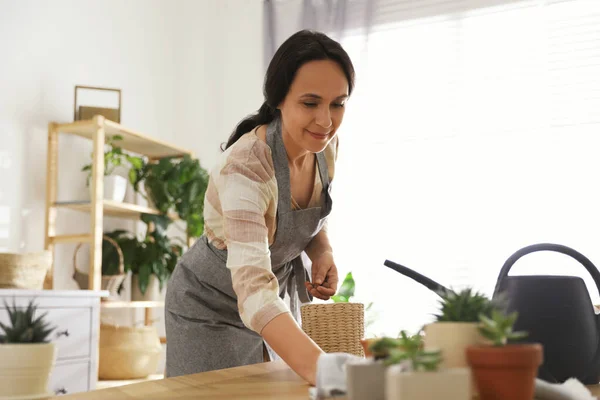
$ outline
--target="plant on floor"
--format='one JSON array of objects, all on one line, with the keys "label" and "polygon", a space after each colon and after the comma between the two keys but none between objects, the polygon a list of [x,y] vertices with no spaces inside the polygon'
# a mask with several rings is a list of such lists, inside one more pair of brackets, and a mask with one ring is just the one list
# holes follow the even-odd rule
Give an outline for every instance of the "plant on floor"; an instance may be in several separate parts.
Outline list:
[{"label": "plant on floor", "polygon": [[[104,175],[107,176],[111,175],[117,167],[126,165],[126,161],[135,167],[140,166],[140,161],[139,157],[135,157],[124,153],[122,149],[115,144],[124,138],[120,135],[114,135],[112,136],[107,136],[105,143],[104,164]],[[87,173],[86,185],[89,186],[92,172],[92,164],[90,163],[82,167],[82,171]],[[91,157],[93,157],[92,153]]]},{"label": "plant on floor", "polygon": [[9,315],[10,326],[0,322],[0,328],[3,332],[0,336],[0,343],[9,344],[40,343],[49,343],[48,337],[56,328],[51,326],[45,319],[47,312],[41,315],[36,317],[37,307],[32,299],[26,309],[19,308],[13,303],[12,307],[5,302],[5,307]]},{"label": "plant on floor", "polygon": [[518,313],[514,312],[507,315],[497,310],[493,310],[490,318],[482,313],[480,316],[481,325],[479,327],[479,332],[486,338],[491,341],[493,346],[505,346],[511,340],[517,340],[522,339],[528,336],[528,333],[524,331],[513,331],[513,327],[518,317]]},{"label": "plant on floor", "polygon": [[[129,173],[129,179],[135,190],[143,196],[157,208],[163,215],[167,215],[170,211],[175,211],[182,220],[186,221],[187,233],[189,237],[200,237],[204,230],[203,208],[205,195],[208,184],[208,172],[200,164],[199,160],[186,155],[182,158],[171,157],[163,158],[156,162],[150,162],[139,157],[136,162],[132,164],[132,168]],[[143,181],[146,194],[141,193],[141,185]]]},{"label": "plant on floor", "polygon": [[386,337],[375,340],[369,348],[376,359],[382,359],[385,365],[393,365],[405,361],[409,361],[413,371],[436,371],[442,359],[440,350],[425,350],[423,344],[423,337],[419,334],[409,335],[403,330],[398,338],[392,338]]},{"label": "plant on floor", "polygon": [[[161,290],[173,272],[179,258],[183,253],[183,245],[179,244],[167,237],[166,232],[171,220],[165,216],[157,215],[143,214],[141,220],[147,224],[146,235],[141,241],[132,233],[122,230],[118,230],[105,234],[117,242],[123,253],[125,271],[130,271],[138,277],[140,293],[145,294],[152,274],[158,278]],[[118,257],[116,250],[107,248],[107,252],[103,254],[103,270],[111,271],[118,268]]]}]

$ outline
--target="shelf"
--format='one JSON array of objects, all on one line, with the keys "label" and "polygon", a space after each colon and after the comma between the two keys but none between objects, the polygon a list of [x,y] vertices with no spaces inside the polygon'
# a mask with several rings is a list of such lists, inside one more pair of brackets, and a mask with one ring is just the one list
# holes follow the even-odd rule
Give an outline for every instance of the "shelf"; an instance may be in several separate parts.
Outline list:
[{"label": "shelf", "polygon": [[155,308],[164,307],[164,302],[160,301],[103,301],[101,303],[101,307],[106,309],[107,308]]},{"label": "shelf", "polygon": [[127,128],[115,122],[106,119],[102,117],[97,117],[97,119],[83,120],[70,123],[56,124],[55,128],[60,133],[72,134],[89,139],[93,139],[93,135],[97,131],[98,127],[103,127],[105,131],[105,135],[111,137],[115,135],[121,135],[124,139],[118,142],[118,146],[125,150],[153,158],[160,158],[173,156],[177,157],[181,157],[187,154],[191,155],[191,152],[152,138]]},{"label": "shelf", "polygon": [[[160,214],[158,210],[151,208],[134,204],[117,202],[104,199],[103,204],[104,215],[107,216],[135,219],[139,219],[142,213],[148,214],[157,215]],[[87,201],[76,202],[56,202],[54,206],[84,212],[90,212],[91,208],[91,203]],[[170,213],[169,216],[172,220],[178,220],[178,215]]]}]

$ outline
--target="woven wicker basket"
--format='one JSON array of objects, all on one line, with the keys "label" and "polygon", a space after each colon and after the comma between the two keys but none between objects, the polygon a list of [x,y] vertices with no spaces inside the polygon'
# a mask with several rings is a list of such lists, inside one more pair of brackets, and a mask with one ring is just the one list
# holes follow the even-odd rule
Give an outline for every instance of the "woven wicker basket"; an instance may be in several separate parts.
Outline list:
[{"label": "woven wicker basket", "polygon": [[364,353],[361,341],[364,337],[364,305],[361,303],[325,303],[323,304],[308,304],[301,307],[302,328],[315,342],[321,349],[327,353],[338,352],[344,352],[364,357]]},{"label": "woven wicker basket", "polygon": [[36,290],[42,289],[45,277],[52,263],[52,253],[48,251],[36,252],[20,254],[12,253],[0,253],[0,288],[12,288]]},{"label": "woven wicker basket", "polygon": [[[116,248],[119,259],[119,275],[102,275],[101,290],[107,290],[110,295],[102,300],[113,300],[118,298],[118,289],[126,277],[124,270],[124,259],[122,251],[119,245],[111,238],[107,236],[103,236],[102,238],[110,243]],[[88,289],[89,275],[86,273],[78,270],[76,261],[77,257],[77,252],[84,243],[81,243],[75,248],[73,257],[74,271],[73,278],[77,283],[81,289]]]},{"label": "woven wicker basket", "polygon": [[138,379],[147,377],[148,375],[156,373],[161,354],[162,348],[156,327],[152,326],[140,326],[136,327],[101,324],[99,343],[99,379],[110,380]]}]

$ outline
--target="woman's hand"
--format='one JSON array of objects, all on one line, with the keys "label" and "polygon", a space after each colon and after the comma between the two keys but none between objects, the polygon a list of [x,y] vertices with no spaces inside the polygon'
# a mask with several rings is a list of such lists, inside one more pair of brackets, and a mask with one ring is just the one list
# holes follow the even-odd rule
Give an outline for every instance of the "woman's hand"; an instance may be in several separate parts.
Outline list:
[{"label": "woman's hand", "polygon": [[333,257],[333,253],[330,251],[325,251],[312,262],[312,282],[305,282],[305,285],[310,294],[314,297],[324,300],[328,300],[337,292],[338,278],[338,272]]}]

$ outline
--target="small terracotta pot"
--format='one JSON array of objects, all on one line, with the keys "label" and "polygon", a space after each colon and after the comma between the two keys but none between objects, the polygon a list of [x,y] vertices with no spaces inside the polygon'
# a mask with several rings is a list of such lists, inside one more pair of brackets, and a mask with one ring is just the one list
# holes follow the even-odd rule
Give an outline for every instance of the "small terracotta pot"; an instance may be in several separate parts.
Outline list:
[{"label": "small terracotta pot", "polygon": [[373,356],[372,352],[368,349],[371,343],[375,342],[377,339],[375,338],[371,338],[367,339],[360,339],[360,342],[363,348],[364,352],[366,358],[371,357]]},{"label": "small terracotta pot", "polygon": [[543,360],[543,347],[539,344],[520,344],[500,347],[488,346],[471,346],[467,348],[467,360],[473,372],[474,379],[476,383],[480,400],[530,400],[534,397],[535,379],[538,373],[538,369]]}]

